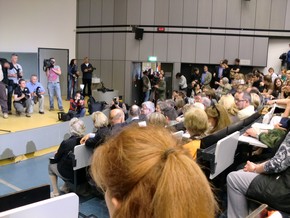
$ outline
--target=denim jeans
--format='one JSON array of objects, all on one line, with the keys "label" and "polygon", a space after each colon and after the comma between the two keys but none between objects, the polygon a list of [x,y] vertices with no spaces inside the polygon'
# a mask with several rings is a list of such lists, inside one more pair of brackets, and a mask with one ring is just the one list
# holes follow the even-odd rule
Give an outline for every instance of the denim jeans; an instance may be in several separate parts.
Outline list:
[{"label": "denim jeans", "polygon": [[63,109],[61,94],[60,84],[59,82],[55,83],[57,82],[48,82],[48,91],[49,97],[50,109],[54,109],[54,95],[56,94],[58,104],[58,108],[61,109]]},{"label": "denim jeans", "polygon": [[75,94],[76,90],[77,92],[77,87],[78,83],[77,79],[69,78],[68,77],[68,81],[67,94],[67,100],[71,100],[69,99],[74,98]]}]

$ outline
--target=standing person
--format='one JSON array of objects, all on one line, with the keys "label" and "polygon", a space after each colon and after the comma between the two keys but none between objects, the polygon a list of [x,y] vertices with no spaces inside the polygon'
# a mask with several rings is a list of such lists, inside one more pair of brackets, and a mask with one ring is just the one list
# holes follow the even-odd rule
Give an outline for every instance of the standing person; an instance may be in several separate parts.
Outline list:
[{"label": "standing person", "polygon": [[160,72],[159,76],[159,80],[158,84],[154,86],[156,88],[157,94],[157,100],[163,101],[166,100],[166,83],[164,79],[164,72]]},{"label": "standing person", "polygon": [[67,98],[66,100],[68,101],[75,96],[78,84],[79,70],[78,72],[77,60],[75,59],[71,59],[70,63],[68,67],[68,76],[67,74],[68,80],[67,94]]},{"label": "standing person", "polygon": [[39,81],[38,83],[38,78],[35,74],[31,75],[30,82],[27,83],[26,86],[29,90],[31,94],[32,102],[32,109],[31,113],[33,112],[33,108],[35,103],[39,102],[39,112],[40,114],[44,114],[44,98],[45,90],[41,83]]},{"label": "standing person", "polygon": [[[287,70],[290,70],[290,50],[287,52],[286,62],[287,60]],[[289,43],[289,47],[290,49],[290,44]]]},{"label": "standing person", "polygon": [[11,56],[10,70],[9,68],[8,71],[8,114],[12,114],[11,110],[12,104],[12,98],[13,92],[18,85],[18,80],[22,78],[23,76],[23,69],[21,65],[19,64],[18,63],[18,55],[14,53]]},{"label": "standing person", "polygon": [[2,63],[5,69],[5,65],[6,65],[9,63],[4,61],[0,64],[0,103],[3,115],[3,118],[6,119],[8,118],[8,110],[7,99],[6,88],[5,79],[7,79],[8,78],[4,78],[8,75],[5,76],[3,71],[2,68]]},{"label": "standing person", "polygon": [[46,73],[48,84],[48,91],[49,97],[50,109],[48,110],[53,111],[54,109],[54,94],[55,96],[55,93],[57,98],[59,111],[64,111],[62,103],[61,93],[59,76],[61,75],[61,70],[60,66],[56,65],[55,64],[55,60],[54,58],[50,58],[50,62],[51,66],[50,67],[46,69]]},{"label": "standing person", "polygon": [[204,70],[201,76],[201,83],[202,87],[206,87],[208,89],[212,88],[210,86],[210,84],[212,79],[212,75],[208,70],[208,66],[205,65],[204,68]]},{"label": "standing person", "polygon": [[26,113],[26,117],[31,117],[32,107],[31,99],[31,95],[28,88],[26,87],[26,83],[24,79],[20,79],[18,83],[19,83],[19,86],[16,87],[14,93],[14,100],[13,104],[15,108],[16,112],[16,115],[19,116],[25,113]]},{"label": "standing person", "polygon": [[233,66],[230,71],[230,78],[232,81],[235,77],[235,75],[240,73],[240,59],[238,58],[235,59],[235,64]]},{"label": "standing person", "polygon": [[[83,94],[85,96],[91,96],[92,92],[91,90],[92,78],[92,73],[94,69],[92,65],[92,64],[89,63],[89,58],[87,57],[84,58],[84,62],[81,66],[81,70],[83,74],[82,80],[84,85]],[[87,94],[86,91],[86,86],[88,89]]]},{"label": "standing person", "polygon": [[148,77],[148,72],[146,69],[143,73],[142,82],[143,80],[143,89],[142,87],[143,93],[143,102],[148,101],[150,96],[151,87],[151,83],[149,78]]},{"label": "standing person", "polygon": [[178,81],[179,86],[179,90],[184,91],[186,92],[187,90],[187,80],[185,76],[183,76],[180,72],[176,74],[176,78]]}]

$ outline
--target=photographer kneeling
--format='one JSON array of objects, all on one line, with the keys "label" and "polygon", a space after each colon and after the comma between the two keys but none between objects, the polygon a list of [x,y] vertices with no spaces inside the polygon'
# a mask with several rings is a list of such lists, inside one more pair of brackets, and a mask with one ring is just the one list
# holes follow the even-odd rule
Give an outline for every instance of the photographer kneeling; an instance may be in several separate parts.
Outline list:
[{"label": "photographer kneeling", "polygon": [[26,113],[26,117],[31,117],[32,107],[32,105],[30,93],[29,89],[26,87],[26,83],[24,79],[20,79],[18,83],[20,85],[15,89],[14,94],[14,100],[13,104],[15,108],[16,112],[16,115],[19,116],[22,114]]},{"label": "photographer kneeling", "polygon": [[39,103],[39,112],[40,114],[44,114],[44,96],[45,90],[41,83],[37,81],[39,80],[38,79],[36,75],[31,75],[30,82],[29,81],[26,85],[29,90],[31,94],[32,101],[32,109],[31,114],[33,111],[33,107],[38,101]]},{"label": "photographer kneeling", "polygon": [[74,115],[72,116],[77,118],[82,117],[84,117],[86,112],[85,105],[84,97],[82,96],[80,91],[77,91],[75,95],[74,99],[70,99],[70,106],[69,113]]}]

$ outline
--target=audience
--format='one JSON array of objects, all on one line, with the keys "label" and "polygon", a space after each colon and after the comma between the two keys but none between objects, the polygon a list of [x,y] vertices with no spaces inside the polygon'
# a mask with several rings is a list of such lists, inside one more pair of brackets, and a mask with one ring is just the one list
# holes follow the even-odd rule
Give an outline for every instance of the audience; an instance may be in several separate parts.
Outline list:
[{"label": "audience", "polygon": [[165,116],[161,113],[157,112],[153,112],[155,113],[150,114],[148,119],[148,123],[150,126],[150,124],[155,126],[166,127],[168,125],[168,121]]},{"label": "audience", "polygon": [[129,110],[129,117],[126,121],[127,124],[139,122],[140,120],[139,115],[140,117],[141,112],[140,107],[136,105],[132,105],[130,109]]},{"label": "audience", "polygon": [[141,114],[144,116],[140,119],[146,118],[144,119],[147,119],[151,113],[155,112],[155,107],[153,102],[149,101],[146,101],[142,103],[141,108]]},{"label": "audience", "polygon": [[110,111],[109,118],[110,127],[111,135],[114,135],[118,133],[127,125],[125,121],[125,117],[124,113],[122,109],[114,109]]},{"label": "audience", "polygon": [[211,129],[209,131],[210,135],[211,134],[224,128],[231,124],[231,121],[229,116],[227,112],[223,106],[219,104],[214,104],[214,105],[205,109]]},{"label": "audience", "polygon": [[97,111],[92,114],[92,118],[94,123],[94,128],[95,126],[96,130],[94,133],[90,133],[86,135],[81,139],[80,143],[92,148],[95,148],[105,142],[106,137],[110,135],[110,130],[108,127],[108,119],[106,115],[104,113]]},{"label": "audience", "polygon": [[[59,196],[59,191],[57,183],[58,177],[59,177],[65,181],[73,181],[74,177],[73,170],[73,160],[71,154],[73,154],[74,147],[80,144],[81,137],[83,137],[85,130],[85,126],[83,121],[77,118],[73,118],[69,123],[69,132],[71,136],[60,144],[60,146],[54,157],[48,167],[49,174],[52,185],[52,190],[51,197]],[[65,183],[61,190],[61,191],[68,192],[68,185]]]},{"label": "audience", "polygon": [[192,108],[186,112],[184,119],[184,125],[190,136],[190,142],[182,146],[187,149],[188,149],[193,158],[196,159],[196,153],[198,148],[200,148],[200,139],[205,136],[206,132],[208,129],[208,125],[207,116],[204,110],[197,108]]},{"label": "audience", "polygon": [[163,128],[131,126],[106,142],[95,151],[92,162],[92,174],[95,181],[105,192],[105,198],[109,211],[110,217],[154,217],[158,218],[173,217],[214,217],[217,209],[217,205],[210,186],[202,171],[189,154],[181,147],[177,146],[177,141],[170,133]]},{"label": "audience", "polygon": [[251,105],[251,97],[249,93],[244,91],[245,92],[240,93],[240,95],[236,97],[235,98],[236,105],[239,110],[237,114],[238,118],[241,120],[242,120],[250,116],[254,113],[255,113],[255,110],[253,105]]}]

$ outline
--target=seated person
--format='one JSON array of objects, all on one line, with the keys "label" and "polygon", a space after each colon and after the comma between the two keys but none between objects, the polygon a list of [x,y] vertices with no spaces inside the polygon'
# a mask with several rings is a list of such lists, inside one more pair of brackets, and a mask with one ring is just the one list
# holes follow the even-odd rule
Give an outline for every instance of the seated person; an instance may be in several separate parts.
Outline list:
[{"label": "seated person", "polygon": [[131,123],[135,123],[140,121],[140,118],[139,117],[141,113],[141,109],[140,108],[138,105],[132,105],[129,110],[129,117],[126,121],[126,123],[130,124]]},{"label": "seated person", "polygon": [[16,87],[14,93],[14,100],[13,104],[15,108],[16,112],[16,115],[19,116],[25,113],[26,113],[26,117],[31,117],[31,114],[33,110],[32,108],[31,95],[29,90],[26,86],[26,83],[24,79],[20,79],[18,83],[20,85]]},{"label": "seated person", "polygon": [[117,109],[122,109],[126,117],[127,112],[127,108],[125,103],[121,102],[119,97],[114,97],[111,104],[110,108],[111,110],[115,109],[119,108]]},{"label": "seated person", "polygon": [[289,182],[290,170],[290,143],[290,135],[288,134],[276,153],[274,157],[262,163],[258,164],[248,161],[247,162],[243,170],[232,172],[227,176],[227,196],[228,202],[227,217],[245,218],[249,214],[246,196],[258,201],[264,203],[277,210],[280,210],[287,213],[290,213],[290,200],[289,196],[290,192]]},{"label": "seated person", "polygon": [[82,96],[80,91],[77,91],[75,95],[74,99],[70,99],[70,106],[69,113],[73,114],[75,118],[76,117],[78,118],[80,117],[84,117],[86,112],[86,110],[84,104],[85,104],[84,97]]},{"label": "seated person", "polygon": [[103,143],[108,135],[110,135],[110,130],[108,126],[109,123],[108,120],[107,116],[103,113],[99,111],[92,113],[92,117],[94,124],[94,128],[95,126],[96,130],[94,133],[90,133],[86,135],[81,139],[80,143],[92,148],[95,148]]},{"label": "seated person", "polygon": [[153,125],[160,127],[166,127],[168,125],[168,121],[164,115],[162,113],[158,112],[153,112],[155,113],[150,114],[147,122],[149,126],[150,124]]},{"label": "seated person", "polygon": [[[52,185],[53,190],[50,197],[54,197],[59,196],[59,191],[57,183],[58,176],[59,177],[65,181],[73,181],[74,177],[72,161],[70,154],[72,154],[74,147],[80,144],[81,137],[84,135],[85,131],[85,126],[83,121],[78,119],[79,118],[74,118],[69,121],[69,132],[71,136],[67,139],[63,141],[62,142],[58,150],[51,161],[51,162],[48,167],[49,174]],[[68,188],[66,182],[63,188],[62,186],[62,190],[66,191]]]},{"label": "seated person", "polygon": [[194,159],[196,159],[196,153],[198,148],[200,148],[201,138],[205,136],[205,134],[208,129],[208,125],[207,116],[204,110],[197,108],[192,108],[186,112],[184,120],[184,125],[190,136],[190,142],[182,146],[185,148],[189,150]]},{"label": "seated person", "polygon": [[208,117],[208,122],[210,123],[211,127],[210,131],[209,129],[209,134],[211,134],[224,128],[225,128],[231,124],[231,120],[226,110],[222,105],[218,104],[214,104],[214,105],[205,109],[205,111]]},{"label": "seated person", "polygon": [[199,217],[210,218],[215,217],[217,206],[215,199],[210,186],[205,176],[202,171],[185,149],[177,145],[177,141],[173,135],[164,128],[157,128],[153,126],[141,127],[133,125],[125,129],[119,134],[112,137],[104,144],[95,150],[92,160],[91,171],[96,184],[105,191],[105,200],[111,217]]},{"label": "seated person", "polygon": [[44,114],[44,98],[45,90],[41,83],[39,82],[37,76],[33,74],[32,76],[31,74],[30,83],[29,81],[26,85],[29,90],[31,94],[32,100],[32,110],[34,105],[35,104],[38,102],[39,102],[39,112],[40,114]]}]

